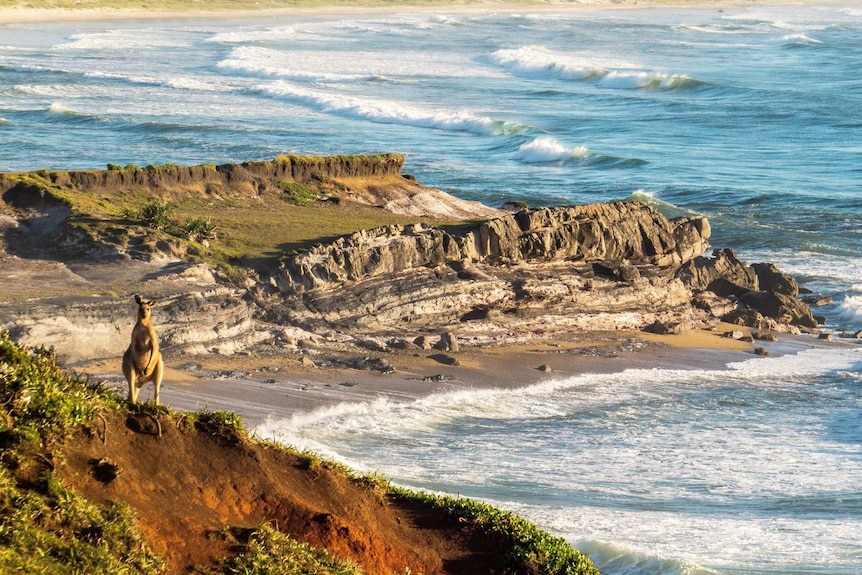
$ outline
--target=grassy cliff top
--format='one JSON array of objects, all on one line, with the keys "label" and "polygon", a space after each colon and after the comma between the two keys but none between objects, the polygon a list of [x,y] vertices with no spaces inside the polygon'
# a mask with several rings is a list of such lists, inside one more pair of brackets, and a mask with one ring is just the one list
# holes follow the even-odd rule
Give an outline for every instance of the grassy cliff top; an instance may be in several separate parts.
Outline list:
[{"label": "grassy cliff top", "polygon": [[402,157],[391,154],[376,156],[330,156],[322,157],[282,156],[272,161],[184,167],[171,164],[145,167],[109,165],[107,170],[60,172],[45,171],[0,174],[0,210],[19,220],[33,213],[57,214],[53,227],[29,226],[26,236],[13,234],[6,241],[16,252],[62,260],[76,258],[102,247],[139,258],[164,255],[202,261],[226,269],[250,268],[260,271],[271,270],[287,255],[362,229],[418,222],[439,225],[458,223],[431,216],[420,217],[394,213],[385,207],[390,199],[424,193],[429,190],[400,174]]},{"label": "grassy cliff top", "polygon": [[0,573],[75,573],[180,574],[272,574],[459,573],[598,575],[590,560],[560,539],[541,531],[520,517],[468,499],[430,495],[395,488],[378,475],[358,475],[336,463],[247,436],[237,415],[226,412],[177,413],[155,405],[130,406],[99,384],[71,374],[58,365],[51,350],[27,348],[15,344],[6,332],[0,332]]}]

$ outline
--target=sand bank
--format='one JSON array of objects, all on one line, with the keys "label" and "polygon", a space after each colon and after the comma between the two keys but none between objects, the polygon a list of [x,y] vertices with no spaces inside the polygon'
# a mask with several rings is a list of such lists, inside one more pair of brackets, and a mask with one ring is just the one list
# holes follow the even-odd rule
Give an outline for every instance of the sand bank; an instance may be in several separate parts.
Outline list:
[{"label": "sand bank", "polygon": [[[729,363],[755,358],[755,347],[764,348],[774,355],[794,353],[822,344],[810,336],[779,335],[779,342],[748,343],[723,337],[724,330],[735,326],[722,325],[715,331],[700,330],[680,335],[660,336],[638,332],[588,333],[576,341],[539,341],[534,344],[509,345],[464,349],[457,353],[443,353],[432,351],[402,351],[368,355],[385,359],[396,369],[392,374],[327,366],[326,355],[311,355],[303,362],[301,353],[293,355],[263,353],[254,355],[173,357],[166,353],[167,368],[162,390],[162,401],[175,409],[227,411],[239,413],[248,427],[253,427],[271,417],[281,418],[333,407],[340,404],[370,402],[382,399],[395,402],[415,400],[432,394],[485,389],[518,389],[544,381],[589,374],[619,373],[629,369],[725,370]],[[125,392],[125,382],[119,372],[119,364],[102,361],[77,368]],[[152,386],[144,386],[141,396],[145,401],[152,398]]]},{"label": "sand bank", "polygon": [[96,3],[97,7],[85,7],[89,4],[68,0],[60,0],[47,9],[20,2],[0,2],[0,25],[21,23],[151,19],[253,19],[260,18],[361,16],[402,12],[437,12],[453,14],[473,14],[515,12],[609,10],[673,7],[722,8],[741,6],[783,4],[806,5],[828,5],[836,3],[829,0],[777,1],[761,0],[537,0],[532,2],[519,0],[442,1],[362,2],[349,5],[328,3],[324,1],[294,4],[275,2],[267,3],[241,1],[230,3],[231,8],[225,9],[223,3],[210,4],[210,9],[200,9],[201,4],[169,0],[154,3],[152,8],[141,8],[139,4],[123,1]]}]

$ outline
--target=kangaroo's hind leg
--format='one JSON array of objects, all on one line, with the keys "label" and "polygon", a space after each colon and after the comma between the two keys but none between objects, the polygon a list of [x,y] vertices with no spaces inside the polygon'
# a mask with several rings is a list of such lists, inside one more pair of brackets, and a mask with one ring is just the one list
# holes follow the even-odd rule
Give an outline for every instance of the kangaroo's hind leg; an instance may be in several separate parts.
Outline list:
[{"label": "kangaroo's hind leg", "polygon": [[155,370],[153,374],[154,392],[154,401],[156,405],[159,405],[160,397],[160,388],[162,381],[164,373],[164,361],[160,357]]},{"label": "kangaroo's hind leg", "polygon": [[129,369],[125,374],[126,378],[128,381],[128,400],[133,404],[137,403],[137,399],[140,388],[138,384],[138,376],[134,369]]}]

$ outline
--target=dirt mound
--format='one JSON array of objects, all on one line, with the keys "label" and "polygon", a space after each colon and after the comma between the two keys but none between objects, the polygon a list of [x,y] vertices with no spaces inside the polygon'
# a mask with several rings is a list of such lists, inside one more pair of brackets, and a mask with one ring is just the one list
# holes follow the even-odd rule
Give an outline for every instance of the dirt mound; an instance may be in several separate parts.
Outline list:
[{"label": "dirt mound", "polygon": [[485,535],[449,516],[446,512],[395,499],[318,460],[250,440],[239,430],[198,421],[190,428],[187,418],[134,413],[99,419],[96,428],[64,443],[65,464],[57,470],[63,480],[94,502],[122,502],[135,510],[148,545],[167,562],[167,574],[190,574],[197,568],[210,567],[237,552],[235,540],[219,536],[231,528],[256,528],[266,521],[298,540],[328,550],[330,554],[358,562],[367,573],[479,574],[498,570],[500,558],[504,555],[504,542],[497,537]]}]

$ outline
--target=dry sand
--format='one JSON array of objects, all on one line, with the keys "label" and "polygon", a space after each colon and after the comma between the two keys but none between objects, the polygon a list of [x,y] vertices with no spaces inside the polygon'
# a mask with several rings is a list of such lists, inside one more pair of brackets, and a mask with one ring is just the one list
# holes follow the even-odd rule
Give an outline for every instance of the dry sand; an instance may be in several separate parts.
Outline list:
[{"label": "dry sand", "polygon": [[235,9],[199,9],[199,4],[167,1],[168,9],[134,7],[133,3],[118,0],[109,7],[86,8],[86,2],[71,0],[60,0],[52,3],[55,7],[47,8],[31,7],[27,2],[6,1],[0,0],[0,25],[17,23],[91,21],[129,19],[166,19],[175,18],[240,19],[263,18],[360,16],[401,12],[432,12],[466,14],[517,12],[607,10],[656,8],[685,6],[716,9],[738,6],[771,5],[824,5],[837,4],[834,0],[627,0],[546,0],[524,1],[497,0],[424,2],[419,1],[371,2],[348,6],[343,4],[329,5],[325,1],[273,8],[255,8],[256,2],[238,1]]}]

